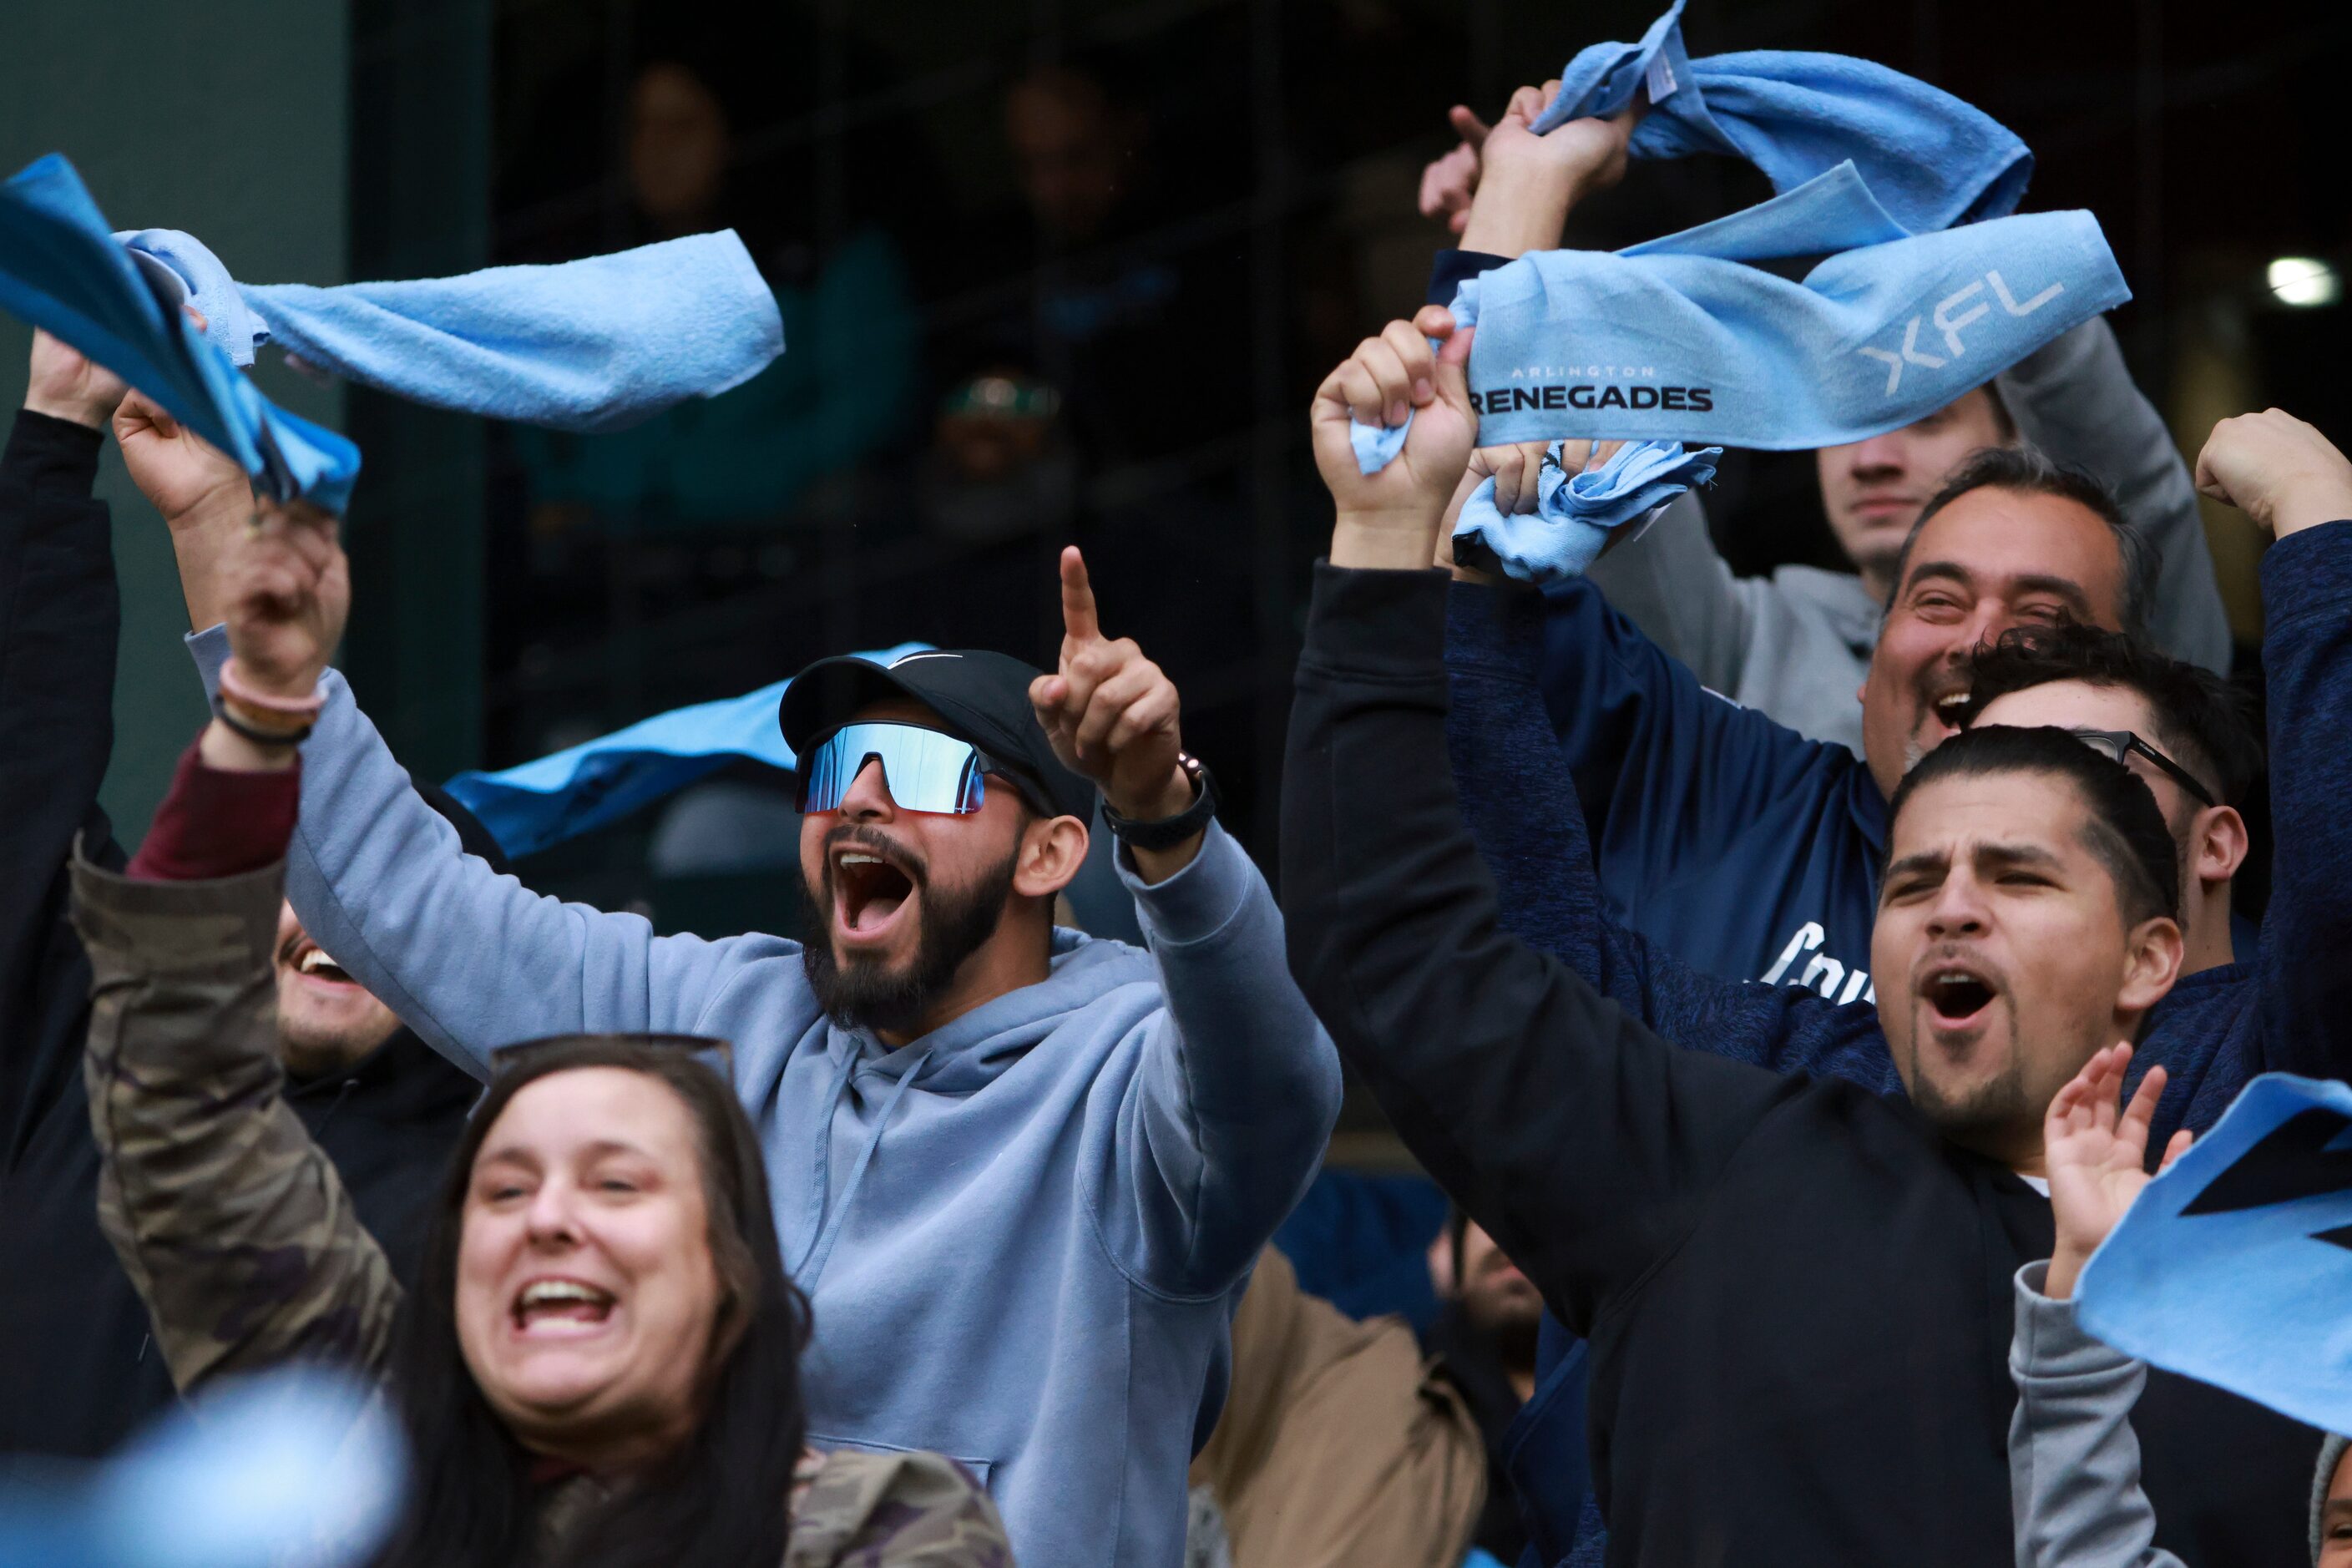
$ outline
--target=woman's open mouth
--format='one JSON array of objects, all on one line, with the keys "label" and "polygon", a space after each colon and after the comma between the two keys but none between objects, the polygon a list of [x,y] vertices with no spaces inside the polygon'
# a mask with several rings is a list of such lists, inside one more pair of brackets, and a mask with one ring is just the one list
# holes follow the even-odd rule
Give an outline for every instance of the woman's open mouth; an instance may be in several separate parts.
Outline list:
[{"label": "woman's open mouth", "polygon": [[517,1332],[532,1337],[575,1337],[595,1332],[607,1323],[617,1302],[611,1293],[578,1281],[567,1279],[537,1279],[526,1284],[517,1296],[509,1310]]},{"label": "woman's open mouth", "polygon": [[833,857],[833,900],[839,935],[860,945],[885,940],[915,894],[913,879],[907,872],[877,854],[851,845],[835,850]]}]

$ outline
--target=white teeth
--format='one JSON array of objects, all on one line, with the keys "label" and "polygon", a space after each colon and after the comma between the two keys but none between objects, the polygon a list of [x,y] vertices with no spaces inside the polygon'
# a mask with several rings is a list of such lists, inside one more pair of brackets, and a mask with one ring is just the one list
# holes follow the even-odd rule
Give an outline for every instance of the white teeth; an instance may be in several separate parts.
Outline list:
[{"label": "white teeth", "polygon": [[610,1301],[608,1293],[570,1281],[547,1280],[533,1282],[522,1291],[519,1305],[526,1308],[548,1302],[562,1300],[577,1300],[593,1303]]},{"label": "white teeth", "polygon": [[840,865],[865,864],[885,864],[879,857],[870,855],[853,853],[845,853],[840,858]]},{"label": "white teeth", "polygon": [[313,973],[324,969],[334,969],[340,972],[341,967],[322,950],[314,947],[305,953],[298,967],[301,973]]}]

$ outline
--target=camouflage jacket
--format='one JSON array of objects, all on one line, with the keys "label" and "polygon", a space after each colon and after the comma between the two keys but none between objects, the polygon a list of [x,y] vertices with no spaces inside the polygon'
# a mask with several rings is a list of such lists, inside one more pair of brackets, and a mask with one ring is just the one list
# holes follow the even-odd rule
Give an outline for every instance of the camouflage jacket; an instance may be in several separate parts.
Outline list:
[{"label": "camouflage jacket", "polygon": [[[134,881],[75,859],[74,919],[93,963],[93,1011],[85,1068],[93,1132],[100,1153],[100,1222],[149,1310],[157,1344],[180,1390],[290,1359],[328,1359],[382,1374],[402,1293],[382,1250],[359,1221],[337,1172],[283,1098],[284,1077],[276,1051],[274,957],[282,868],[204,882]],[[804,1460],[792,1502],[794,1521],[784,1568],[1010,1568],[1013,1558],[994,1507],[968,1474],[937,1455],[843,1452]],[[590,1521],[605,1491],[582,1475],[549,1486],[539,1500],[541,1561],[560,1561],[562,1542]]]}]

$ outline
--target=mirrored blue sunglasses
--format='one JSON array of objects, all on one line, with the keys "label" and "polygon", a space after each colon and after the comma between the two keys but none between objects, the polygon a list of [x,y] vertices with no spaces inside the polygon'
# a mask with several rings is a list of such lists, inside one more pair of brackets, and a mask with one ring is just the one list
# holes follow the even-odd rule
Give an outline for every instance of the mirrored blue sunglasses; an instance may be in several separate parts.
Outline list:
[{"label": "mirrored blue sunglasses", "polygon": [[1034,805],[1037,805],[1022,783],[972,744],[942,731],[892,721],[855,722],[832,732],[803,754],[800,772],[799,809],[804,813],[835,811],[868,762],[879,762],[891,800],[900,810],[963,815],[981,811],[986,797],[985,775],[996,773]]}]

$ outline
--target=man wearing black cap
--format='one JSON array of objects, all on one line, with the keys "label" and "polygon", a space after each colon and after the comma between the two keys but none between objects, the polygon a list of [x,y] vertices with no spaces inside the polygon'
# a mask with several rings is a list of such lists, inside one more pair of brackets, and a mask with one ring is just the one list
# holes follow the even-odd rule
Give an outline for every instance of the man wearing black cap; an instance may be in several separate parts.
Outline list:
[{"label": "man wearing black cap", "polygon": [[[240,473],[185,447],[131,471],[151,497],[166,496],[191,605],[226,623],[191,643],[228,722],[319,706],[301,759],[300,824],[288,864],[289,898],[316,940],[449,1057],[482,1071],[497,1045],[555,1032],[653,1029],[728,1038],[737,1089],[761,1132],[785,1262],[815,1310],[803,1381],[813,1445],[940,1451],[979,1476],[1001,1509],[1023,1568],[1177,1563],[1184,1547],[1187,1461],[1223,1403],[1230,1315],[1255,1257],[1311,1177],[1339,1108],[1337,1055],[1287,973],[1279,914],[1259,872],[1217,825],[1208,770],[1181,752],[1176,689],[1131,642],[1103,638],[1076,552],[1061,563],[1066,641],[1051,675],[986,652],[819,662],[793,685],[780,719],[803,763],[802,868],[814,919],[808,939],[656,937],[643,920],[538,897],[460,852],[325,663],[341,631],[343,561],[331,531],[297,521],[255,532]],[[1142,950],[1053,927],[1051,903],[1082,862],[1097,794],[1149,944]]]}]

